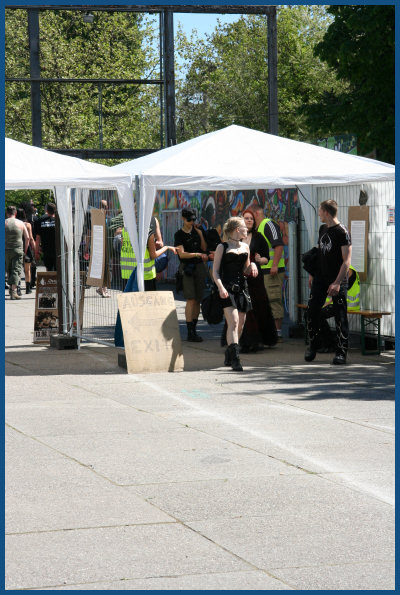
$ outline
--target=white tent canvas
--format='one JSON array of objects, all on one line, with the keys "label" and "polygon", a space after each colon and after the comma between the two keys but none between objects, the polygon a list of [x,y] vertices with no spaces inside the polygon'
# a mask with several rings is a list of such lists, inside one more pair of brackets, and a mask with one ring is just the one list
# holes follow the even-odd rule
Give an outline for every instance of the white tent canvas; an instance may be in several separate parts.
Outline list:
[{"label": "white tent canvas", "polygon": [[[157,189],[222,190],[299,187],[305,197],[311,186],[354,184],[362,182],[394,180],[395,170],[393,165],[361,157],[338,152],[306,143],[291,140],[238,126],[233,125],[218,131],[209,133],[138,159],[117,165],[113,169],[126,172],[139,177],[140,193],[139,224],[139,237],[146,238]],[[307,211],[307,203],[300,193],[301,206]],[[309,230],[314,228],[311,223]]]},{"label": "white tent canvas", "polygon": [[[75,236],[75,244],[79,245],[83,229],[84,217],[88,202],[89,189],[117,189],[121,206],[123,210],[127,228],[133,245],[137,251],[139,246],[133,200],[131,176],[123,172],[118,172],[110,167],[67,156],[5,138],[5,190],[35,189],[51,189],[56,196],[57,208],[68,249],[68,273],[72,279],[72,264],[73,232]],[[76,211],[75,227],[72,224],[72,213],[70,192],[72,188],[76,189],[76,201],[80,202],[81,208]],[[69,298],[71,304],[73,300],[73,289],[70,283],[69,288],[70,293]]]}]

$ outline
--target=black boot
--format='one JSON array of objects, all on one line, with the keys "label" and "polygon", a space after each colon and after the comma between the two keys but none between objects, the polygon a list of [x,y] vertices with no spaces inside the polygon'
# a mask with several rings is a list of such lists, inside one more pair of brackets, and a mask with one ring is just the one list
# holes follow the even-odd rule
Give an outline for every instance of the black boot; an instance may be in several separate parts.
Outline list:
[{"label": "black boot", "polygon": [[196,335],[198,342],[203,341],[203,338],[197,334],[196,327],[198,321],[197,319],[193,319],[193,332],[195,337]]},{"label": "black boot", "polygon": [[229,345],[228,349],[229,349],[231,357],[231,364],[232,370],[237,371],[243,371],[239,356],[239,347],[237,343],[232,343],[234,344]]},{"label": "black boot", "polygon": [[199,335],[195,334],[193,322],[186,322],[187,328],[188,330],[187,341],[194,342],[200,342],[203,340],[202,339]]},{"label": "black boot", "polygon": [[231,355],[229,347],[225,350],[225,356],[224,365],[226,366],[230,366],[231,364]]},{"label": "black boot", "polygon": [[30,282],[26,282],[26,294],[31,294],[32,292],[30,284]]}]

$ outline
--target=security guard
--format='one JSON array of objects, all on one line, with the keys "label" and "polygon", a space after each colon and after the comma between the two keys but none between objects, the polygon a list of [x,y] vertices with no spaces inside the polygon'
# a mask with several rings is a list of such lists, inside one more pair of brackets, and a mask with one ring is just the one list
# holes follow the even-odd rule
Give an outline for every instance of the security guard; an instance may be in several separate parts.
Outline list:
[{"label": "security guard", "polygon": [[[120,261],[121,275],[125,287],[128,280],[134,268],[136,268],[137,264],[135,253],[131,244],[127,230],[123,227],[122,232],[122,241]],[[144,287],[145,291],[152,291],[156,290],[155,283],[156,276],[155,261],[150,256],[148,247],[146,247],[144,263]]]},{"label": "security guard", "polygon": [[260,232],[268,243],[270,258],[268,264],[260,266],[264,276],[264,285],[267,293],[278,334],[278,340],[282,340],[282,323],[284,316],[284,310],[282,300],[282,291],[285,275],[285,263],[283,254],[284,244],[279,225],[270,219],[265,218],[263,207],[260,205],[253,205],[248,208],[252,211],[257,227],[257,231]]},{"label": "security guard", "polygon": [[[168,250],[171,250],[175,255],[176,251],[173,246],[163,246],[156,251],[155,234],[151,229],[148,239],[145,253],[144,264],[144,291],[156,291],[156,274],[155,259]],[[127,230],[124,227],[121,234],[122,238],[122,242],[120,259],[121,275],[123,282],[124,289],[133,270],[137,265],[135,253],[131,244]]]}]

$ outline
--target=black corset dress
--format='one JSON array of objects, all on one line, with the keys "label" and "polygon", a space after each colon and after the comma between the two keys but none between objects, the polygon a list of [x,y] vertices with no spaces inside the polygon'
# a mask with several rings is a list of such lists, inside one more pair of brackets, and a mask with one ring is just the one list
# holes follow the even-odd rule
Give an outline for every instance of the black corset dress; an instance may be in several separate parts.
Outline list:
[{"label": "black corset dress", "polygon": [[241,312],[247,312],[252,309],[251,299],[248,290],[247,281],[243,273],[243,269],[247,259],[247,253],[242,253],[238,254],[233,252],[225,252],[221,265],[221,278],[223,285],[229,294],[229,297],[222,300],[223,307],[232,307],[236,308]]}]

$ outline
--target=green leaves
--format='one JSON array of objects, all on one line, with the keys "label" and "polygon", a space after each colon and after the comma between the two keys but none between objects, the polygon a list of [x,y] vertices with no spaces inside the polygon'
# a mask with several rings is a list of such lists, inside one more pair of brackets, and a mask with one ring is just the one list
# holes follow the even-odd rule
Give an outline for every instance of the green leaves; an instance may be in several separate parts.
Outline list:
[{"label": "green leaves", "polygon": [[[158,86],[125,84],[120,85],[89,83],[56,83],[49,82],[41,84],[43,145],[49,148],[97,148],[102,144],[103,148],[143,148],[160,146],[160,125],[159,96],[160,90]],[[46,78],[137,78],[147,78],[148,73],[159,68],[159,56],[156,52],[152,19],[137,13],[113,12],[95,12],[93,23],[84,23],[81,10],[40,11],[40,49],[41,77]],[[6,64],[6,77],[20,76],[29,77],[29,55],[26,10],[5,10]],[[6,135],[23,142],[31,143],[30,83],[6,83]],[[100,102],[102,106],[102,118],[98,118]]]},{"label": "green leaves", "polygon": [[[185,124],[178,129],[180,141],[234,123],[268,132],[268,51],[267,22],[265,17],[248,15],[229,25],[218,25],[214,33],[200,41],[195,33],[189,40],[180,30],[176,49],[185,60],[187,70],[178,77],[177,92],[177,107],[179,121]],[[310,130],[303,109],[304,103],[318,101],[327,89],[344,87],[330,67],[314,56],[314,47],[321,40],[331,19],[322,6],[284,6],[278,10],[278,80],[279,130],[281,135],[300,140],[310,140]]]},{"label": "green leaves", "polygon": [[335,102],[332,96],[327,96],[317,105],[312,106],[309,111],[309,122],[321,129],[323,122],[322,114],[329,119],[331,125],[338,132],[352,132],[358,136],[361,155],[376,149],[377,159],[394,163],[394,114],[395,108],[394,77],[394,15],[395,7],[388,5],[344,5],[330,7],[329,12],[334,18],[323,39],[316,47],[316,54],[337,71],[338,76],[347,86],[339,93],[334,94]]}]

